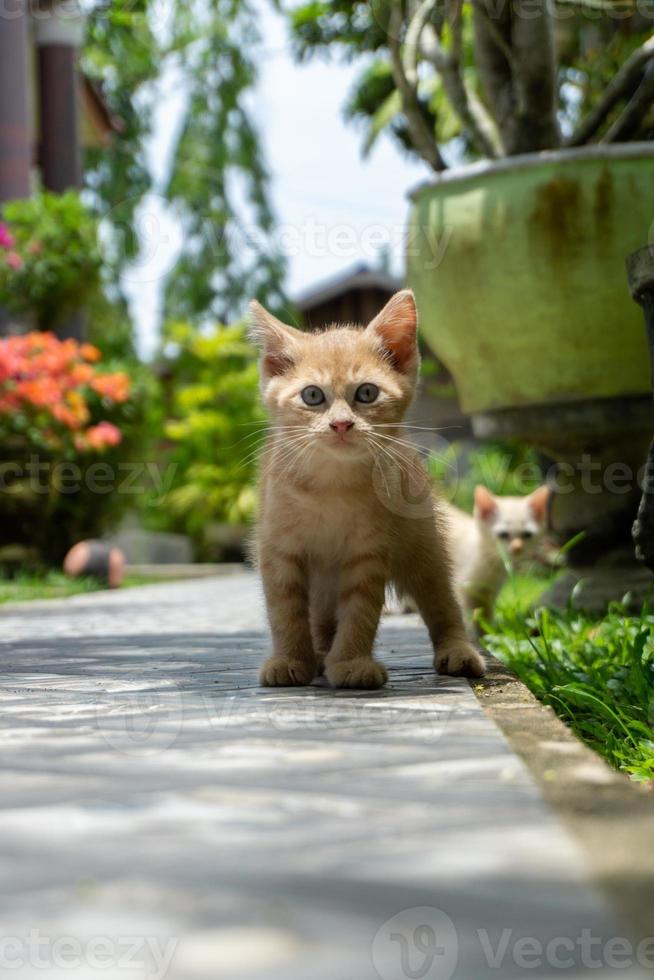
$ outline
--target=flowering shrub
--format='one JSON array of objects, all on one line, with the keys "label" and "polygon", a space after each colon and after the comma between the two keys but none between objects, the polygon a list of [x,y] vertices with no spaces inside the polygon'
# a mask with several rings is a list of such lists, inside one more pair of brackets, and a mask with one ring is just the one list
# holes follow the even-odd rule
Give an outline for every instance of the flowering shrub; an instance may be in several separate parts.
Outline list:
[{"label": "flowering shrub", "polygon": [[134,495],[120,494],[121,467],[127,466],[142,438],[143,408],[141,394],[125,371],[104,369],[100,352],[92,344],[79,344],[73,340],[60,340],[50,333],[33,332],[26,335],[0,338],[0,567],[6,563],[6,554],[18,555],[22,563],[27,552],[36,562],[57,563],[74,542],[102,532],[135,500]]},{"label": "flowering shrub", "polygon": [[16,314],[33,314],[41,329],[50,329],[65,316],[79,308],[99,289],[102,259],[97,240],[97,225],[74,190],[61,195],[44,192],[27,199],[15,200],[4,205],[0,221],[0,306]]},{"label": "flowering shrub", "polygon": [[34,447],[69,455],[71,449],[81,452],[102,452],[105,448],[118,445],[123,437],[119,428],[108,420],[96,418],[98,412],[126,402],[130,395],[130,380],[124,372],[103,373],[95,366],[101,356],[97,348],[89,344],[79,344],[72,339],[60,341],[53,334],[33,332],[26,335],[0,339],[0,437],[6,442],[16,435],[27,436]]}]

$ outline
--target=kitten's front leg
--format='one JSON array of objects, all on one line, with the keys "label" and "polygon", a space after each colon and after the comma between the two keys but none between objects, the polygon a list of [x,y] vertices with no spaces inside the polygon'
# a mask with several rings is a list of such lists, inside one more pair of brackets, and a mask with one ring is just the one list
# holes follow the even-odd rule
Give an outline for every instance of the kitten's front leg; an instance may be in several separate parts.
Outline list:
[{"label": "kitten's front leg", "polygon": [[264,663],[260,672],[260,683],[264,686],[297,686],[310,684],[316,675],[317,664],[312,642],[309,621],[308,575],[306,561],[301,555],[270,546],[263,545],[260,550],[260,565],[273,644],[273,654]]},{"label": "kitten's front leg", "polygon": [[414,577],[411,590],[421,615],[427,626],[434,649],[434,667],[439,674],[455,676],[482,677],[486,671],[483,658],[468,638],[462,611],[451,584],[446,555],[436,552],[414,570]]},{"label": "kitten's front leg", "polygon": [[375,689],[385,685],[388,676],[385,667],[373,658],[373,646],[383,606],[387,574],[381,557],[375,554],[361,554],[350,559],[342,566],[338,589],[338,624],[333,644],[325,660],[325,674],[332,687],[343,688]]}]

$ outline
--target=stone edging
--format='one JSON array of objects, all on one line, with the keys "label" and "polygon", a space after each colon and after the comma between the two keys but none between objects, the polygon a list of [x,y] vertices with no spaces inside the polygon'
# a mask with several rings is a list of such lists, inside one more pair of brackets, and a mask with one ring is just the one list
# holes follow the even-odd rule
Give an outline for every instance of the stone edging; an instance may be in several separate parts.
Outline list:
[{"label": "stone edging", "polygon": [[485,678],[469,682],[485,712],[494,720],[516,753],[523,759],[547,801],[577,841],[586,859],[591,878],[605,892],[628,936],[639,940],[654,934],[654,792],[613,770],[597,755],[580,741],[549,707],[540,703],[522,682],[497,659],[488,655],[488,672]]}]

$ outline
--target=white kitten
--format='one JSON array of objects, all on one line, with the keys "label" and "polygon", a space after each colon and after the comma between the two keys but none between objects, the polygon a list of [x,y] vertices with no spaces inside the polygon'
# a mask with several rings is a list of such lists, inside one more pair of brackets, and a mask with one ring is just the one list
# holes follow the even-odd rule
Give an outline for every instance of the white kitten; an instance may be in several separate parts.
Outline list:
[{"label": "white kitten", "polygon": [[537,559],[546,526],[547,508],[551,490],[543,485],[528,496],[495,496],[485,487],[480,485],[475,488],[474,514],[470,515],[448,503],[444,508],[450,531],[450,547],[454,568],[455,583],[461,602],[469,613],[480,608],[485,617],[491,618],[497,596],[507,576],[507,570],[501,551],[505,548],[510,560],[523,562]]},{"label": "white kitten", "polygon": [[[495,496],[485,487],[480,485],[475,488],[474,514],[470,514],[445,501],[441,501],[441,510],[449,531],[449,548],[453,569],[455,589],[460,602],[470,617],[479,608],[486,619],[492,618],[495,601],[507,576],[507,569],[503,553],[508,554],[509,560],[520,564],[538,559],[541,555],[550,490],[547,486],[542,486],[527,496]],[[387,609],[391,612],[409,612],[414,610],[410,600],[387,598]]]}]

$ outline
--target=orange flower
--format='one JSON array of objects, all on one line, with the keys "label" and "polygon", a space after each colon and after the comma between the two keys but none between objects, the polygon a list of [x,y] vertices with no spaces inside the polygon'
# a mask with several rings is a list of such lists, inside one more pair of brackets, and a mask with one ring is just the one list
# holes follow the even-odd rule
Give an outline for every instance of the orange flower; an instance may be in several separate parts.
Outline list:
[{"label": "orange flower", "polygon": [[97,374],[93,364],[101,359],[100,352],[91,344],[80,344],[71,339],[61,341],[51,333],[34,332],[24,335],[0,339],[0,417],[22,412],[27,416],[30,425],[36,425],[42,438],[52,445],[65,446],[67,438],[80,451],[101,451],[120,442],[123,435],[115,425],[104,421],[85,429],[91,419],[87,396],[89,388],[112,403],[121,403],[129,398],[131,391],[130,378],[123,372]]},{"label": "orange flower", "polygon": [[60,393],[57,387],[50,378],[45,377],[42,377],[31,380],[20,381],[16,386],[15,391],[20,398],[30,403],[36,407],[49,407],[56,403],[59,399]]},{"label": "orange flower", "polygon": [[61,404],[56,404],[51,411],[55,419],[71,430],[79,430],[83,424],[74,411],[65,405]]},{"label": "orange flower", "polygon": [[94,375],[94,371],[90,364],[78,363],[73,368],[71,372],[70,379],[73,385],[78,386],[82,386],[88,384],[92,379]]},{"label": "orange flower", "polygon": [[117,373],[96,376],[90,383],[91,388],[102,397],[107,398],[114,402],[119,403],[126,401],[129,397],[131,388],[130,380],[126,374],[122,372],[115,372]]},{"label": "orange flower", "polygon": [[102,356],[98,348],[89,343],[85,343],[80,346],[79,351],[80,354],[83,359],[90,362],[95,363],[101,360]]}]

